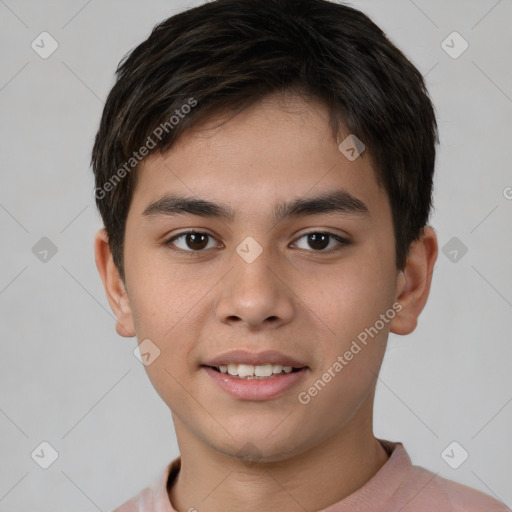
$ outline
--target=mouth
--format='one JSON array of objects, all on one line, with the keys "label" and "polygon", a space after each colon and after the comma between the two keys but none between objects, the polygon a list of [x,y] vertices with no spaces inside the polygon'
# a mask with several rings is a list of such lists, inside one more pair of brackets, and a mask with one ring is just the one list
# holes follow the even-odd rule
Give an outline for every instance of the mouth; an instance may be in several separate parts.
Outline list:
[{"label": "mouth", "polygon": [[258,401],[274,399],[297,386],[305,379],[310,369],[304,362],[292,356],[273,350],[256,352],[240,349],[223,353],[214,358],[203,362],[200,367],[216,388],[240,400]]},{"label": "mouth", "polygon": [[304,382],[308,374],[309,366],[295,367],[276,364],[262,364],[258,365],[240,364],[229,364],[225,365],[201,365],[201,369],[214,387],[239,400],[248,401],[262,401],[275,399],[300,385],[305,386]]}]

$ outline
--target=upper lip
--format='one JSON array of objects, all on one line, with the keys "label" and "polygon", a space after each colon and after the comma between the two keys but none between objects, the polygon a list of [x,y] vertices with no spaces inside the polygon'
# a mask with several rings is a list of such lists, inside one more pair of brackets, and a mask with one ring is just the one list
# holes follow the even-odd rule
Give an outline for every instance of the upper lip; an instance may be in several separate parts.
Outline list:
[{"label": "upper lip", "polygon": [[217,367],[222,365],[235,364],[244,364],[257,365],[270,364],[286,366],[290,366],[296,368],[301,368],[306,366],[304,363],[291,356],[275,351],[265,351],[256,353],[243,350],[235,350],[231,351],[225,352],[214,358],[204,363],[205,366],[213,366]]}]

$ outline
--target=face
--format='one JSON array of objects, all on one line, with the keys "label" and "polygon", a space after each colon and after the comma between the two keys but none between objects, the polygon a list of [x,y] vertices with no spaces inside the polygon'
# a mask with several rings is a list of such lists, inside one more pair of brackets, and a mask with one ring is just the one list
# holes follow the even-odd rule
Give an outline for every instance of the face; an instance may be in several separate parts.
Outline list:
[{"label": "face", "polygon": [[[165,156],[151,156],[144,161],[127,219],[124,256],[129,313],[124,319],[126,332],[133,328],[140,342],[147,339],[161,352],[145,369],[153,385],[172,412],[178,430],[225,454],[235,455],[249,443],[256,447],[262,459],[276,460],[305,452],[355,423],[371,427],[371,402],[401,281],[395,263],[395,242],[390,205],[386,193],[378,185],[367,153],[351,161],[337,148],[348,132],[335,141],[330,132],[327,109],[317,103],[306,103],[298,97],[270,97],[220,125],[211,122],[185,134]],[[298,371],[265,379],[244,379],[230,377],[204,366],[234,349],[248,352],[240,360],[229,354],[221,360],[265,362],[249,357],[269,350],[279,353],[274,361],[291,359]],[[221,216],[221,208],[204,208],[169,200],[170,196],[206,201],[223,207],[231,216]],[[327,204],[317,199],[332,194],[336,200]]]}]

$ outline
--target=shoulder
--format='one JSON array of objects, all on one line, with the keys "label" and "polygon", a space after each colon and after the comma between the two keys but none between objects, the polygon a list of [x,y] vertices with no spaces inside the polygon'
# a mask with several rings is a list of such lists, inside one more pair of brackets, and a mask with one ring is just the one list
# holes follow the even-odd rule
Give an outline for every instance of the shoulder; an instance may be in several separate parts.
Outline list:
[{"label": "shoulder", "polygon": [[454,512],[511,512],[511,509],[501,502],[494,498],[484,493],[454,481],[436,476],[436,482],[443,494],[447,496]]},{"label": "shoulder", "polygon": [[372,489],[388,488],[388,497],[386,512],[401,510],[401,512],[464,512],[512,512],[508,507],[497,499],[473,488],[443,477],[421,466],[413,465],[409,456],[402,443],[379,440],[391,456],[386,464],[374,479],[375,484]]},{"label": "shoulder", "polygon": [[[417,494],[411,500],[403,512],[413,512],[436,510],[446,512],[512,512],[506,505],[494,498],[478,490],[440,476],[424,468],[417,466],[412,466],[404,485],[409,485],[416,490]],[[421,486],[417,485],[421,482]]]}]

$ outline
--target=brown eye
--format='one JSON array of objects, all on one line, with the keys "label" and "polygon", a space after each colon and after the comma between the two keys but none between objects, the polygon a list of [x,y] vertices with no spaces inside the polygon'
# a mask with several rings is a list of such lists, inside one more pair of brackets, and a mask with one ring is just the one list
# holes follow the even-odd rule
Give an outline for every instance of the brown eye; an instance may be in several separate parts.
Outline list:
[{"label": "brown eye", "polygon": [[321,250],[326,248],[328,246],[330,235],[323,233],[312,233],[307,235],[308,239],[308,243],[312,248]]},{"label": "brown eye", "polygon": [[[341,237],[332,233],[326,232],[312,232],[302,235],[298,240],[308,237],[306,243],[308,247],[300,247],[298,248],[305,249],[313,248],[313,252],[332,252],[341,249],[343,246],[351,244],[348,240]],[[338,247],[331,247],[329,250],[325,250],[333,238],[337,242]]]},{"label": "brown eye", "polygon": [[[174,245],[179,250],[190,253],[193,252],[200,252],[207,248],[209,239],[214,240],[212,236],[207,233],[192,231],[188,231],[177,235],[168,240],[165,244],[169,246],[174,250]],[[218,244],[213,243],[210,247],[216,247]],[[175,242],[180,241],[180,245]]]},{"label": "brown eye", "polygon": [[207,244],[208,235],[203,233],[190,233],[185,235],[185,244],[190,248],[196,250],[200,250],[206,248]]}]

